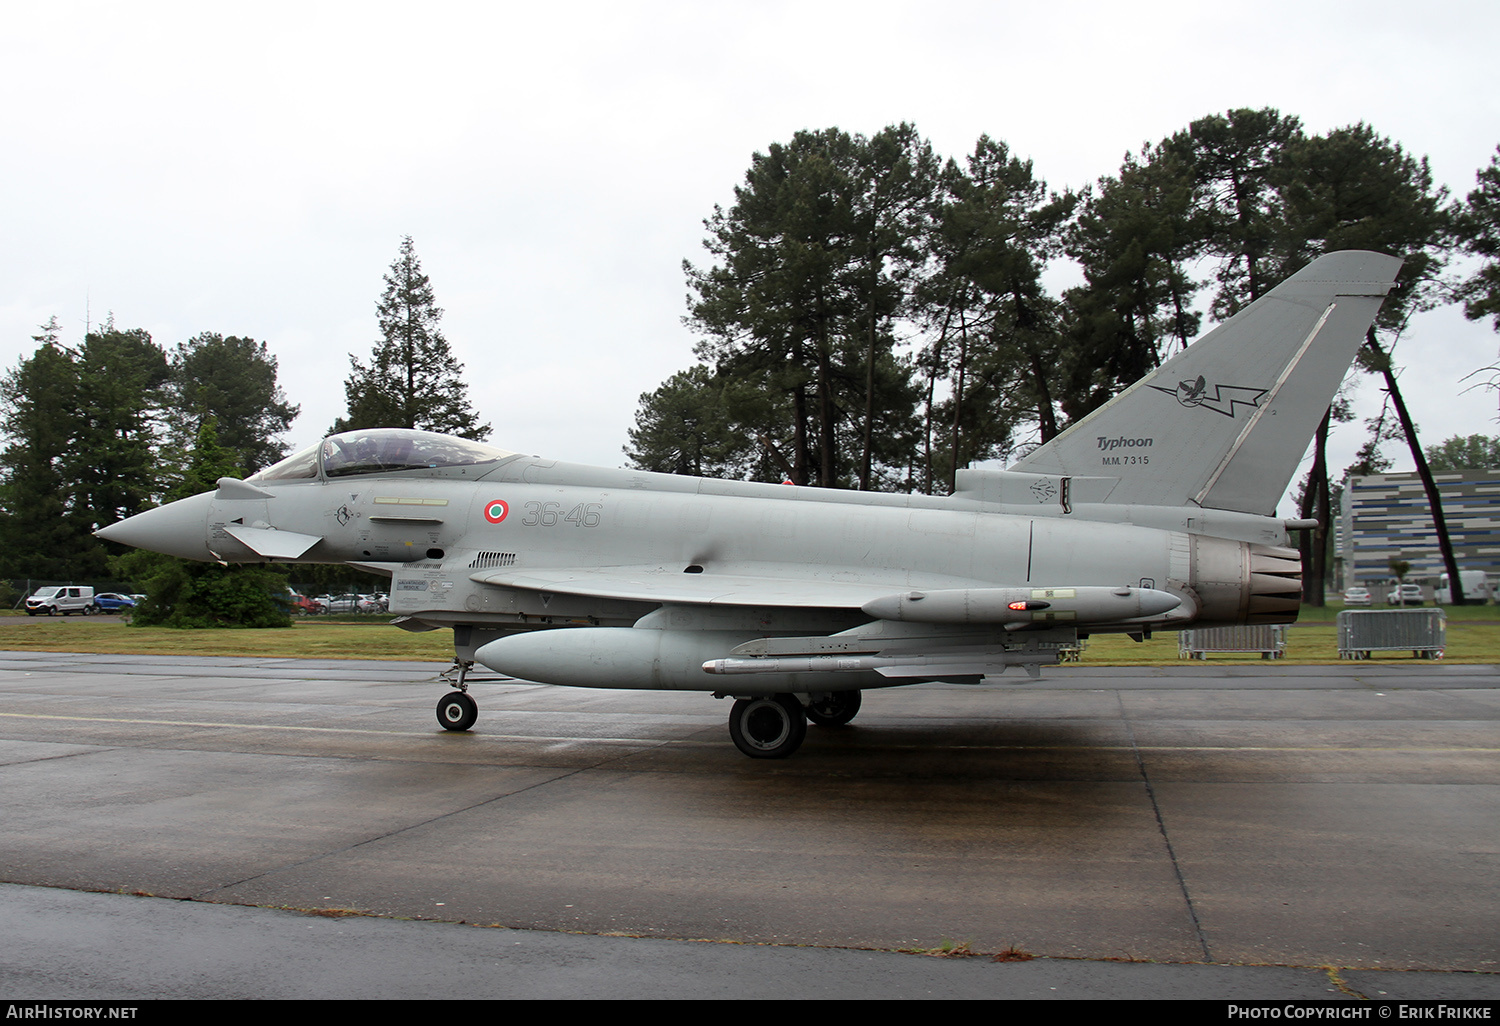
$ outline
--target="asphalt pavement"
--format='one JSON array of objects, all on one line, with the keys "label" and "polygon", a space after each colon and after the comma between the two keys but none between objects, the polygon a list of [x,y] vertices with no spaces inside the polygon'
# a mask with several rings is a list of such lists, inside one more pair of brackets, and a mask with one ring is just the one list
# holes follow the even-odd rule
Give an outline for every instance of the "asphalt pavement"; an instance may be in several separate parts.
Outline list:
[{"label": "asphalt pavement", "polygon": [[784,763],[746,760],[727,739],[727,705],[706,695],[578,690],[503,680],[475,684],[482,716],[469,734],[442,732],[431,711],[443,689],[434,665],[379,662],[96,656],[0,652],[0,961],[0,991],[13,998],[282,997],[897,997],[1500,998],[1500,695],[1495,668],[1389,660],[1335,667],[1064,668],[983,687],[932,685],[870,692],[854,725],[810,732],[803,750]]}]

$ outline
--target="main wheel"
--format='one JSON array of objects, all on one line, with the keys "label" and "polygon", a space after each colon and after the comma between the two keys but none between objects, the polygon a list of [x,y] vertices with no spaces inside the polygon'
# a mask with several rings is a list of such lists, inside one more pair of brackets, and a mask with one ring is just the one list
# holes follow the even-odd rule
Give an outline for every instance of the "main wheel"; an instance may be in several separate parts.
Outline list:
[{"label": "main wheel", "polygon": [[833,727],[848,724],[857,714],[862,704],[862,693],[858,690],[852,690],[815,695],[805,710],[806,718],[813,724],[824,727]]},{"label": "main wheel", "polygon": [[785,758],[796,752],[806,737],[806,715],[800,702],[789,693],[736,700],[729,718],[730,736],[738,749],[751,758]]},{"label": "main wheel", "polygon": [[439,723],[445,729],[452,731],[466,731],[475,723],[478,713],[477,702],[465,692],[453,691],[444,695],[438,703],[436,712]]}]

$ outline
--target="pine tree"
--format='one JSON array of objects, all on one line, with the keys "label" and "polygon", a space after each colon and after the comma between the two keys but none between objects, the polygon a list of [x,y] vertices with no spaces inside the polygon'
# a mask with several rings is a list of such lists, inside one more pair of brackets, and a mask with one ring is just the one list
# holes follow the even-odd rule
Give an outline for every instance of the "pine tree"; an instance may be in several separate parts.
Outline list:
[{"label": "pine tree", "polygon": [[[718,209],[705,223],[710,233],[704,244],[717,262],[703,271],[684,262],[691,290],[689,324],[703,335],[696,354],[722,374],[757,383],[766,394],[786,398],[772,408],[790,413],[789,479],[796,483],[838,487],[843,466],[838,440],[841,331],[859,310],[849,287],[854,258],[853,167],[857,141],[835,127],[821,132],[800,131],[788,145],[773,144],[765,154],[756,153],[731,210]],[[760,423],[745,426],[768,437],[782,434],[779,425]]]},{"label": "pine tree", "polygon": [[[731,413],[736,383],[717,376],[703,363],[674,375],[653,392],[641,393],[635,427],[628,432],[629,444],[623,448],[632,466],[655,472],[730,479],[782,480],[781,469],[770,466],[769,453],[752,437],[736,429]],[[753,399],[765,400],[764,394],[755,389]]]},{"label": "pine tree", "polygon": [[[905,306],[906,280],[921,263],[922,253],[911,237],[925,217],[936,159],[909,124],[885,129],[874,141],[836,129],[797,132],[789,144],[773,144],[765,154],[756,153],[730,210],[718,209],[705,223],[712,267],[683,266],[691,288],[689,326],[702,336],[695,353],[720,376],[737,382],[728,413],[736,429],[759,443],[789,481],[831,487],[881,488],[905,471],[915,438],[912,416],[917,397],[908,365],[893,354],[898,335],[893,325]],[[761,402],[745,402],[753,390],[762,396]]]},{"label": "pine tree", "polygon": [[34,353],[8,374],[0,388],[5,413],[0,425],[9,441],[0,460],[4,481],[0,535],[4,541],[3,568],[8,575],[70,581],[88,570],[78,556],[100,546],[91,535],[92,526],[73,508],[73,485],[63,467],[72,452],[76,425],[78,374],[73,354],[61,345],[55,317],[32,339],[40,344]]},{"label": "pine tree", "polygon": [[6,480],[4,531],[7,539],[5,564],[13,575],[83,580],[104,576],[107,547],[91,535],[94,528],[136,514],[152,504],[159,490],[155,427],[161,387],[168,373],[164,354],[143,329],[116,330],[112,318],[75,348],[60,344],[55,321],[44,327],[35,353],[8,375],[2,388],[6,411],[0,423],[10,442],[0,460]]},{"label": "pine tree", "polygon": [[1460,287],[1467,317],[1476,321],[1489,315],[1496,330],[1500,330],[1500,147],[1488,166],[1477,171],[1477,187],[1467,195],[1467,203],[1459,220],[1460,241],[1468,252],[1484,259],[1483,265]]},{"label": "pine tree", "polygon": [[[1058,327],[1056,305],[1042,286],[1041,273],[1047,260],[1058,252],[1062,229],[1077,202],[1072,194],[1053,194],[1034,172],[1032,162],[1015,156],[1004,142],[982,135],[963,167],[951,160],[944,171],[941,204],[931,242],[935,271],[916,288],[925,321],[936,334],[920,359],[928,375],[928,421],[923,478],[928,489],[939,478],[952,490],[955,470],[972,461],[997,457],[1009,447],[1016,422],[1035,418],[1043,441],[1058,433],[1055,411],[1065,339]],[[946,402],[934,405],[936,379],[947,377],[951,392]]]},{"label": "pine tree", "polygon": [[282,459],[288,451],[282,436],[299,413],[299,406],[289,403],[277,380],[277,358],[270,354],[264,341],[205,332],[180,345],[171,353],[167,401],[169,414],[166,426],[178,453],[192,450],[198,430],[210,418],[216,420],[219,444],[228,449],[244,473],[253,473]]},{"label": "pine tree", "polygon": [[[164,352],[144,329],[116,329],[111,316],[104,326],[87,334],[76,356],[78,399],[72,449],[63,462],[64,472],[75,488],[75,511],[95,527],[113,523],[142,511],[155,504],[160,488],[156,427],[168,367]],[[101,564],[90,572],[103,572]]]},{"label": "pine tree", "polygon": [[1068,232],[1068,251],[1080,264],[1087,284],[1064,295],[1072,345],[1061,406],[1075,422],[1185,347],[1200,333],[1201,315],[1193,307],[1197,287],[1188,270],[1207,242],[1197,234],[1193,218],[1194,181],[1191,171],[1169,145],[1145,146],[1139,156],[1127,153],[1117,178],[1106,176],[1086,195],[1080,215]]},{"label": "pine tree", "polygon": [[435,305],[433,289],[416,256],[412,237],[406,236],[398,256],[384,280],[387,288],[377,304],[382,340],[375,344],[368,367],[351,355],[351,373],[345,384],[349,415],[336,423],[335,431],[382,427],[416,428],[482,441],[491,433],[489,424],[481,424],[469,401],[467,386],[461,376],[463,365],[456,360],[438,326],[443,311]]},{"label": "pine tree", "polygon": [[1471,469],[1483,469],[1500,468],[1500,437],[1474,434],[1466,437],[1455,435],[1436,445],[1426,447],[1425,451],[1430,469],[1436,474]]},{"label": "pine tree", "polygon": [[1287,179],[1287,152],[1304,138],[1300,120],[1271,108],[1256,110],[1242,108],[1200,118],[1162,144],[1190,171],[1196,185],[1193,216],[1208,253],[1219,258],[1216,277],[1219,286],[1211,307],[1214,317],[1223,321],[1260,297],[1297,268],[1289,265],[1284,249],[1286,231],[1282,184]]}]

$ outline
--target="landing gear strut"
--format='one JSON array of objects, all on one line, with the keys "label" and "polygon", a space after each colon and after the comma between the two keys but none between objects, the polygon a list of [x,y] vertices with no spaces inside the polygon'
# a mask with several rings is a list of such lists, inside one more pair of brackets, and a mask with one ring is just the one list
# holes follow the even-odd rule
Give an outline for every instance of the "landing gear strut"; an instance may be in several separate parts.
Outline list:
[{"label": "landing gear strut", "polygon": [[802,704],[794,695],[784,694],[737,699],[728,718],[731,738],[742,753],[752,758],[770,759],[788,757],[800,747],[806,735],[807,721]]}]

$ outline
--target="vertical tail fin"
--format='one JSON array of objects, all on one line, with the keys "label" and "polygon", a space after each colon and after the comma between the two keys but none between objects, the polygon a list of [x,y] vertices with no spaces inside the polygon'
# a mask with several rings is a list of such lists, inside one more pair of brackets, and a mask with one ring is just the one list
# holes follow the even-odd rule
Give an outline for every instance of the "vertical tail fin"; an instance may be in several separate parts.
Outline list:
[{"label": "vertical tail fin", "polygon": [[1118,396],[1009,468],[1015,472],[1116,479],[1106,501],[1113,504],[1187,505],[1271,515],[1403,263],[1397,258],[1366,251],[1342,251],[1320,257]]}]

